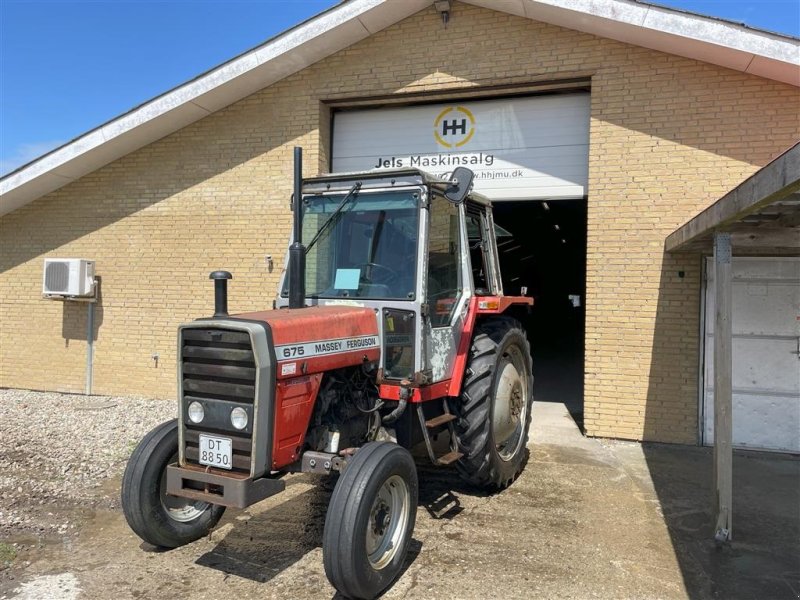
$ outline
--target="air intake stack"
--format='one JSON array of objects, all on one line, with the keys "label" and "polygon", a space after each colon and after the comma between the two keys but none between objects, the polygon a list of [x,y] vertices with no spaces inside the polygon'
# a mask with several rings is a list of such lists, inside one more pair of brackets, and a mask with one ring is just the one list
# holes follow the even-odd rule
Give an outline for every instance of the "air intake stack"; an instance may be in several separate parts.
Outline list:
[{"label": "air intake stack", "polygon": [[289,283],[288,289],[290,309],[305,307],[305,273],[306,249],[302,242],[302,148],[294,147],[294,164],[293,223],[294,227],[293,242],[289,249],[289,267],[288,271]]},{"label": "air intake stack", "polygon": [[232,278],[232,274],[229,272],[220,270],[210,273],[209,278],[214,280],[215,292],[215,306],[214,317],[217,318],[228,316],[227,299],[227,281]]}]

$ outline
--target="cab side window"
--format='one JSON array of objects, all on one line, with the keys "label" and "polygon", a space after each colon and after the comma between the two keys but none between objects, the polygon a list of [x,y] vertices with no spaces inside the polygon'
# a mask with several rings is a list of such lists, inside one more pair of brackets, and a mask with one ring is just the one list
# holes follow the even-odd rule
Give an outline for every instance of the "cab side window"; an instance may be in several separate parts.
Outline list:
[{"label": "cab side window", "polygon": [[462,290],[461,272],[459,259],[461,252],[458,207],[441,197],[435,196],[430,205],[429,248],[427,282],[427,297],[431,326],[436,327],[449,325]]},{"label": "cab side window", "polygon": [[489,295],[495,293],[492,281],[491,260],[492,248],[489,237],[491,226],[484,207],[468,202],[466,208],[466,218],[469,249],[473,280],[476,295]]}]

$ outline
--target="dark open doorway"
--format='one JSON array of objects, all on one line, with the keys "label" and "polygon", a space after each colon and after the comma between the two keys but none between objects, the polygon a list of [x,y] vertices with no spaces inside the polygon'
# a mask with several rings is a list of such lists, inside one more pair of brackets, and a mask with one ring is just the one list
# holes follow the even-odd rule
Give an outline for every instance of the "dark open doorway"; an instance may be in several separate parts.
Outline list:
[{"label": "dark open doorway", "polygon": [[534,393],[536,401],[563,402],[583,430],[583,393],[586,268],[586,200],[555,200],[548,201],[493,202],[494,223],[511,235],[500,233],[498,244],[505,295],[519,294],[525,286],[528,295],[534,297],[535,305],[526,325],[533,355]]}]

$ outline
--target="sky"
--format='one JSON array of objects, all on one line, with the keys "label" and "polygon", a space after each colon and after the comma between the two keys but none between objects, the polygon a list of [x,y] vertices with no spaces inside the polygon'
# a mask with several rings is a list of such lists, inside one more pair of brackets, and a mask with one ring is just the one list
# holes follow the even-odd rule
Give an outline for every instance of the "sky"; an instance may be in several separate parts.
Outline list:
[{"label": "sky", "polygon": [[[0,0],[0,175],[5,174],[85,132],[251,48],[335,4],[339,0]],[[796,0],[659,0],[660,4],[742,22],[756,27],[800,37],[800,2]]]}]

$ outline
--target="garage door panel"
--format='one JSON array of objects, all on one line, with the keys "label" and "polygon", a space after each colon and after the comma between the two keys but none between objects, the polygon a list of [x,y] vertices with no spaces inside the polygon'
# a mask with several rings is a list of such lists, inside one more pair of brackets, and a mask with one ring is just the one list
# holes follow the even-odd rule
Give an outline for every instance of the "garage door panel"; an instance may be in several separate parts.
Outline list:
[{"label": "garage door panel", "polygon": [[734,299],[733,308],[739,315],[736,321],[736,334],[777,335],[792,335],[793,330],[797,328],[797,320],[792,318],[792,307],[797,305],[800,294],[800,288],[797,281],[782,283],[758,283],[755,279],[747,282],[736,282],[733,289]]},{"label": "garage door panel", "polygon": [[[736,447],[743,448],[792,452],[800,452],[800,405],[795,397],[789,396],[739,394],[733,393],[733,437]],[[713,419],[707,419],[704,438],[708,446],[714,444]],[[706,406],[713,406],[712,393],[709,389],[706,393]]]},{"label": "garage door panel", "polygon": [[735,257],[735,277],[746,279],[777,280],[797,280],[800,276],[800,264],[796,258],[782,258],[772,257],[768,258],[760,257]]},{"label": "garage door panel", "polygon": [[[361,120],[361,113],[342,113],[336,116],[334,152],[337,158],[353,156],[371,156],[377,153],[386,154],[388,149],[394,155],[445,151],[432,134],[432,118],[422,131],[408,130],[391,142],[391,147],[387,146],[386,131],[394,129],[400,131],[409,128],[409,119],[417,116],[413,114],[400,114],[393,118],[385,116],[385,111],[379,110],[374,118]],[[532,119],[528,122],[515,119],[502,124],[495,116],[481,115],[484,119],[494,121],[486,126],[496,127],[500,131],[488,131],[481,135],[478,129],[473,137],[475,144],[470,144],[469,150],[490,151],[511,151],[527,149],[570,148],[589,145],[588,134],[584,115],[570,115],[558,118],[542,117],[546,125]],[[520,128],[532,129],[540,127],[535,134],[523,132]],[[384,134],[367,137],[370,131],[382,131]],[[435,116],[428,110],[421,118]]]},{"label": "garage door panel", "polygon": [[[580,183],[585,176],[586,162],[575,155],[574,149],[562,147],[544,148],[532,148],[510,151],[505,150],[503,159],[494,154],[490,165],[480,164],[470,164],[469,160],[487,162],[486,156],[464,156],[465,165],[473,169],[478,177],[485,171],[495,171],[504,169],[517,170],[520,164],[530,165],[525,176],[529,178],[560,174],[564,179],[573,183]],[[359,155],[337,158],[335,170],[339,172],[350,172],[368,170],[377,167],[379,149],[362,148]],[[430,171],[433,170],[452,169],[452,165],[439,163],[448,163],[446,159],[440,160],[438,156],[396,157],[395,165],[399,162],[403,168],[412,167]],[[365,166],[367,161],[373,161],[369,168]],[[485,151],[497,153],[493,148]]]},{"label": "garage door panel", "polygon": [[[732,310],[734,315],[733,330],[734,335],[761,335],[792,336],[800,332],[794,311],[800,302],[800,280],[794,278],[783,281],[735,277],[732,290]],[[708,294],[707,306],[709,315],[713,315],[715,307],[713,294]],[[713,290],[713,262],[709,267],[709,290]],[[707,324],[707,331],[712,334],[714,330],[714,319]]]},{"label": "garage door panel", "polygon": [[390,149],[393,153],[415,153],[423,150],[436,151],[442,148],[432,133],[436,117],[446,108],[457,105],[466,107],[476,119],[476,128],[472,139],[483,148],[530,148],[589,143],[588,116],[588,93],[556,96],[541,96],[530,98],[447,103],[411,107],[358,110],[341,112],[335,115],[334,154],[344,156],[351,155],[362,148],[364,142],[371,143],[372,148]]},{"label": "garage door panel", "polygon": [[[759,390],[769,393],[780,393],[791,395],[797,391],[800,377],[800,361],[797,360],[797,338],[756,337],[743,337],[734,335],[732,342],[733,365],[732,384],[734,391],[753,392]],[[706,362],[706,382],[713,390],[714,372],[713,359]],[[713,345],[713,336],[709,336],[708,343]]]}]

